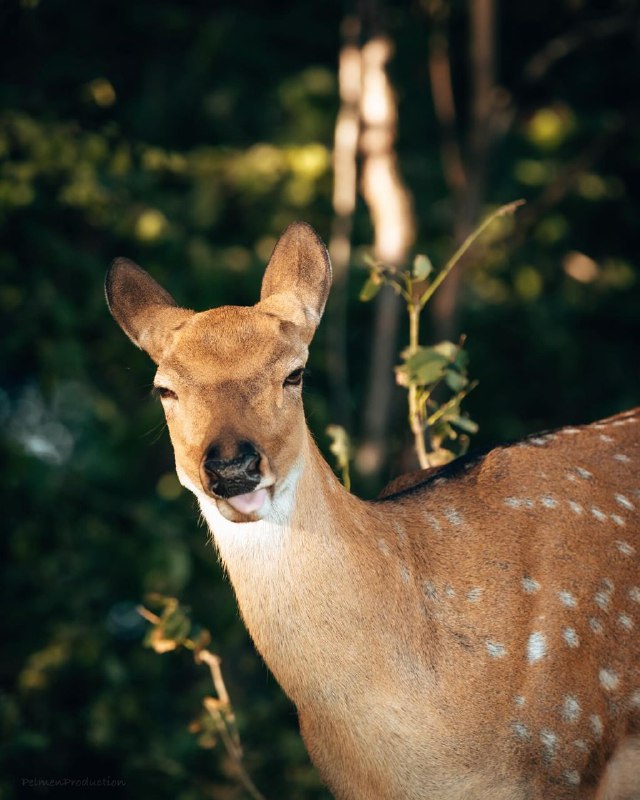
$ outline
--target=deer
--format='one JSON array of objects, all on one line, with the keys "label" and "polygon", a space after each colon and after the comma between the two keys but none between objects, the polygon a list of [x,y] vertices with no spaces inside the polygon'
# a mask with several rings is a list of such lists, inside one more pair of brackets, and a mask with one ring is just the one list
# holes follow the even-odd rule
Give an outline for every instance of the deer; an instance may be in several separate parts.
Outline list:
[{"label": "deer", "polygon": [[325,245],[310,226],[298,221],[283,232],[266,267],[259,300],[254,306],[224,306],[198,313],[181,307],[149,274],[128,259],[116,259],[106,275],[106,298],[111,313],[128,337],[158,365],[153,384],[164,409],[179,481],[196,497],[256,648],[296,708],[303,741],[324,783],[339,800],[639,800],[640,789],[640,407],[594,423],[549,431],[398,480],[379,498],[367,502],[347,492],[323,458],[307,426],[302,403],[302,385],[308,349],[322,315],[331,284],[331,265]]}]

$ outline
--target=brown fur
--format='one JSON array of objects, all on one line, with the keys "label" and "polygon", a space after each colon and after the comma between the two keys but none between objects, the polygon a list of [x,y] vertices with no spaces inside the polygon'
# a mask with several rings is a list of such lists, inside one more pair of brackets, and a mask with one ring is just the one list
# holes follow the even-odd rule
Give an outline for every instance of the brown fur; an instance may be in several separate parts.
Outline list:
[{"label": "brown fur", "polygon": [[[308,344],[324,307],[331,275],[325,249],[309,227],[298,224],[285,231],[268,267],[260,303],[253,308],[226,307],[198,314],[178,309],[161,288],[130,262],[117,261],[106,284],[110,308],[131,339],[148,351],[159,366],[156,381],[178,395],[164,402],[180,480],[197,495],[235,589],[242,615],[259,651],[297,707],[305,744],[325,781],[339,800],[629,800],[640,797],[640,569],[640,476],[640,412],[636,410],[590,426],[563,429],[412,476],[387,488],[378,502],[364,502],[346,492],[318,452],[306,428],[299,388],[283,385],[287,375],[305,362]],[[204,454],[213,441],[232,456],[239,440],[250,440],[262,455],[261,467],[270,510],[245,516],[209,491],[200,479]]]}]

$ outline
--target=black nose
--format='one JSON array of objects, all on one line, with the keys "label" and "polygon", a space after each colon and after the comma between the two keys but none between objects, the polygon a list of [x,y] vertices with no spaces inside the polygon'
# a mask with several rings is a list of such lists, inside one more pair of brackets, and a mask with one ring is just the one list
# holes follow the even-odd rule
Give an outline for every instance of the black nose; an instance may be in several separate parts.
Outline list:
[{"label": "black nose", "polygon": [[236,453],[233,458],[222,458],[221,450],[215,443],[208,449],[203,461],[203,471],[210,490],[219,497],[227,498],[251,492],[261,480],[260,465],[260,454],[250,442],[242,441],[237,444]]}]

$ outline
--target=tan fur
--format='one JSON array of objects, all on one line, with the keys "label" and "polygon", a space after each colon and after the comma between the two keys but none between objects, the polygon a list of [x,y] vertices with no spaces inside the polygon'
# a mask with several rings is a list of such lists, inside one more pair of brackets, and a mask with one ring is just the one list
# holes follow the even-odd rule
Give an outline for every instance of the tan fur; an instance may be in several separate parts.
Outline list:
[{"label": "tan fur", "polygon": [[[364,502],[346,492],[323,460],[306,429],[299,387],[283,385],[287,375],[305,363],[308,345],[324,307],[331,275],[326,251],[311,229],[299,223],[285,231],[269,264],[259,305],[252,308],[226,307],[198,314],[182,310],[139,268],[119,260],[106,282],[109,307],[128,335],[158,362],[156,382],[178,395],[163,401],[181,481],[197,496],[235,590],[242,615],[260,653],[298,709],[303,738],[324,780],[339,800],[627,800],[640,797],[640,525],[640,412],[636,410],[592,425],[552,432],[435,470],[417,473],[389,487],[378,501]],[[203,457],[213,441],[232,459],[238,440],[252,441],[261,455],[262,484],[269,493],[263,510],[245,516],[211,492],[202,478]]]}]

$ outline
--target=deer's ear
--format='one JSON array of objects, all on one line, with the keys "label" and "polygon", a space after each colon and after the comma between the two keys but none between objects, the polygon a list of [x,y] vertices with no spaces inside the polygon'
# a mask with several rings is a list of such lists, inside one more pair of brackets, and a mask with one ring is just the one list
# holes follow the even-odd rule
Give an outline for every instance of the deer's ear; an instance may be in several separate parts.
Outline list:
[{"label": "deer's ear", "polygon": [[323,312],[331,284],[332,272],[327,249],[312,227],[305,223],[295,222],[288,227],[278,241],[266,269],[262,284],[261,299],[257,307],[261,310],[275,315],[299,327],[302,338],[308,343],[313,336]]},{"label": "deer's ear", "polygon": [[113,262],[107,273],[105,281],[105,293],[108,307],[113,317],[130,339],[157,363],[172,342],[178,329],[194,312],[178,307],[173,298],[145,271],[128,259],[120,258]]}]

